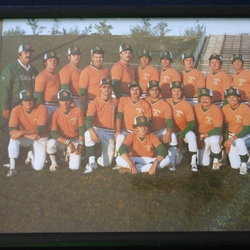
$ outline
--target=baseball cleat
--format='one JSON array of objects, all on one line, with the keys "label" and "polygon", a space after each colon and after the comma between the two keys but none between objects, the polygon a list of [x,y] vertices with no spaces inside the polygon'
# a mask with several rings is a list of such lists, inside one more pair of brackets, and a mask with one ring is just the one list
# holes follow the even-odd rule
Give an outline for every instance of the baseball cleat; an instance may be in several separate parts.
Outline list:
[{"label": "baseball cleat", "polygon": [[220,166],[224,165],[221,163],[216,162],[218,163],[213,163],[212,170],[219,170],[220,168]]},{"label": "baseball cleat", "polygon": [[85,169],[84,174],[86,174],[90,173],[95,169],[97,168],[97,163],[88,163],[86,166],[86,171]]},{"label": "baseball cleat", "polygon": [[175,171],[176,169],[175,164],[171,163],[169,165],[169,170],[171,171]]},{"label": "baseball cleat", "polygon": [[7,163],[2,165],[5,167],[8,167],[9,169],[10,165],[11,164]]},{"label": "baseball cleat", "polygon": [[14,169],[10,169],[7,174],[6,176],[9,177],[13,176],[17,174],[17,171]]},{"label": "baseball cleat", "polygon": [[246,163],[242,163],[240,167],[240,174],[242,175],[246,175],[247,173],[247,167]]},{"label": "baseball cleat", "polygon": [[120,167],[117,163],[116,166],[111,169],[116,170],[121,168],[121,165]]},{"label": "baseball cleat", "polygon": [[52,164],[49,168],[51,172],[53,172],[57,170],[58,169],[58,165],[56,164]]},{"label": "baseball cleat", "polygon": [[119,172],[121,174],[126,173],[130,173],[130,168],[128,168],[120,167]]},{"label": "baseball cleat", "polygon": [[197,172],[198,171],[198,167],[197,167],[196,163],[195,163],[191,165],[191,171]]},{"label": "baseball cleat", "polygon": [[26,165],[30,163],[32,161],[33,157],[33,153],[30,149],[30,151],[28,151],[27,158],[25,159],[25,163]]}]

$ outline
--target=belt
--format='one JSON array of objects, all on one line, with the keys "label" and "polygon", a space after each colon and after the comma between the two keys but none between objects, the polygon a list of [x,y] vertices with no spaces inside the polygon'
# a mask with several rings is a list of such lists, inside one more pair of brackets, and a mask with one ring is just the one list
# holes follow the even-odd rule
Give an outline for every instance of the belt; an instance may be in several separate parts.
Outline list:
[{"label": "belt", "polygon": [[115,132],[115,129],[105,128],[95,127],[94,125],[94,129],[98,129],[106,132]]},{"label": "belt", "polygon": [[43,104],[47,105],[58,106],[58,103],[56,102],[43,102]]}]

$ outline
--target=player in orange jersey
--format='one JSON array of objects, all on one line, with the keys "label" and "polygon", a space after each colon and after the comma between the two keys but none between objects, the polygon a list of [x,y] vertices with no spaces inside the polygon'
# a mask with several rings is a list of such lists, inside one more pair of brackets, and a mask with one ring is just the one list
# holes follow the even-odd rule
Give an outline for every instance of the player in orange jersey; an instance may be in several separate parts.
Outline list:
[{"label": "player in orange jersey", "polygon": [[72,106],[73,99],[70,90],[62,89],[58,92],[57,96],[59,107],[52,113],[50,123],[50,134],[52,138],[48,141],[47,146],[47,152],[49,155],[51,162],[50,171],[54,171],[57,170],[58,166],[57,160],[55,155],[57,151],[62,151],[66,150],[69,157],[69,168],[72,170],[77,170],[80,168],[84,146],[84,118],[83,113],[81,108]]},{"label": "player in orange jersey", "polygon": [[213,72],[208,73],[205,80],[206,84],[206,88],[212,89],[213,93],[213,101],[216,105],[220,107],[226,103],[226,101],[224,98],[224,91],[231,86],[231,81],[230,77],[225,71],[221,70],[223,62],[222,60],[222,56],[218,54],[214,53],[209,57],[209,64],[212,71]]},{"label": "player in orange jersey", "polygon": [[223,107],[222,110],[224,114],[227,130],[226,136],[226,140],[224,144],[228,153],[229,158],[231,167],[235,169],[240,169],[240,174],[244,175],[247,174],[248,147],[250,143],[250,110],[249,106],[243,103],[240,103],[240,94],[238,89],[231,87],[225,90],[225,97],[227,98],[228,104]]},{"label": "player in orange jersey", "polygon": [[141,97],[142,98],[146,98],[144,97],[148,96],[148,91],[147,87],[148,82],[152,80],[159,81],[159,72],[154,66],[150,65],[150,62],[152,58],[152,54],[150,50],[146,49],[142,49],[139,53],[139,59],[141,64],[136,70],[136,80],[141,83],[142,93],[143,93]]},{"label": "player in orange jersey", "polygon": [[180,72],[181,76],[181,80],[184,86],[183,93],[185,100],[189,102],[193,107],[195,105],[194,104],[198,103],[198,95],[199,89],[204,88],[205,86],[205,79],[203,73],[198,70],[194,68],[194,63],[195,59],[193,53],[189,52],[184,52],[182,55],[182,59],[184,67],[184,69]]},{"label": "player in orange jersey", "polygon": [[250,99],[250,71],[246,70],[243,68],[244,64],[244,56],[243,58],[242,54],[233,54],[231,60],[233,66],[235,70],[235,72],[232,77],[232,85],[239,90],[240,94],[240,101],[243,102],[249,103]]},{"label": "player in orange jersey", "polygon": [[[193,131],[195,127],[195,118],[193,108],[188,102],[183,99],[183,84],[179,81],[175,81],[170,84],[170,87],[172,98],[166,101],[171,105],[173,111],[174,125],[174,131],[180,139],[179,141],[182,142],[183,139],[188,145],[189,152],[191,159],[191,171],[198,171],[197,164],[197,145],[196,136]],[[181,145],[178,146],[181,148]]]},{"label": "player in orange jersey", "polygon": [[148,118],[145,116],[137,116],[134,120],[134,127],[135,131],[127,136],[123,143],[119,149],[119,155],[116,159],[117,166],[120,166],[120,173],[125,171],[135,175],[137,172],[147,172],[151,175],[155,175],[157,168],[161,169],[169,165],[170,160],[166,149],[159,139],[156,135],[149,132],[150,123]]},{"label": "player in orange jersey", "polygon": [[151,131],[167,146],[169,151],[170,159],[169,170],[175,170],[176,161],[175,158],[177,152],[177,148],[178,142],[175,133],[173,133],[173,120],[172,109],[168,103],[160,98],[161,89],[158,81],[148,81],[148,90],[149,96],[145,100],[151,105],[153,113],[152,124]]},{"label": "player in orange jersey", "polygon": [[10,119],[9,124],[9,131],[11,139],[8,147],[8,151],[10,160],[10,169],[7,175],[9,177],[17,174],[16,169],[16,159],[19,157],[20,147],[31,148],[28,154],[28,159],[26,159],[26,164],[31,163],[33,169],[38,170],[42,170],[44,167],[46,159],[46,144],[48,140],[48,132],[46,128],[47,118],[47,110],[45,106],[37,104],[32,90],[22,90],[20,93],[21,104],[17,106],[12,110]]},{"label": "player in orange jersey", "polygon": [[152,110],[151,106],[148,102],[143,99],[140,98],[142,90],[141,91],[140,83],[136,81],[132,81],[128,86],[130,94],[130,96],[126,97],[121,97],[119,101],[118,110],[116,118],[116,132],[115,136],[116,140],[116,152],[117,152],[125,137],[127,135],[132,132],[133,132],[134,128],[133,125],[133,121],[136,116],[145,116],[149,118],[149,120],[152,120],[153,115],[152,114]]},{"label": "player in orange jersey", "polygon": [[80,94],[79,79],[82,69],[79,65],[81,58],[81,51],[79,47],[75,46],[69,48],[67,52],[69,61],[69,63],[62,68],[59,72],[60,80],[62,89],[67,89],[71,91],[75,105],[81,108],[82,108],[82,104],[80,98]]},{"label": "player in orange jersey", "polygon": [[181,76],[180,74],[175,68],[171,67],[171,62],[172,64],[173,58],[172,53],[168,51],[162,51],[160,55],[160,59],[162,70],[161,68],[160,75],[160,82],[162,93],[161,91],[162,96],[164,99],[169,98],[171,97],[170,90],[170,86],[171,82],[176,81],[181,81]]},{"label": "player in orange jersey", "polygon": [[44,58],[43,62],[44,66],[44,70],[38,74],[35,80],[35,96],[37,99],[37,103],[42,104],[43,104],[47,107],[49,116],[57,107],[58,109],[57,98],[57,94],[61,87],[60,78],[58,73],[56,73],[56,68],[59,62],[59,58],[57,54],[57,53],[50,51],[44,54]]},{"label": "player in orange jersey", "polygon": [[131,46],[127,44],[122,44],[124,45],[120,45],[119,49],[120,61],[115,64],[111,69],[111,77],[113,85],[113,88],[115,96],[119,99],[122,95],[129,95],[129,92],[128,85],[130,82],[135,80],[135,72],[134,68],[130,65],[129,64],[132,54],[133,50]]},{"label": "player in orange jersey", "polygon": [[104,55],[104,51],[101,47],[97,46],[92,49],[91,50],[91,65],[87,66],[88,67],[84,68],[80,75],[80,91],[81,101],[83,106],[84,114],[86,114],[87,110],[88,103],[89,103],[95,98],[100,95],[100,82],[103,78],[107,78],[108,76],[108,68],[104,66],[103,65]]},{"label": "player in orange jersey", "polygon": [[199,147],[198,154],[198,161],[200,166],[206,166],[210,165],[211,161],[211,156],[210,158],[211,152],[213,157],[213,163],[212,170],[219,170],[222,164],[218,161],[222,158],[221,152],[222,132],[223,118],[223,114],[220,108],[213,104],[213,93],[210,89],[206,88],[201,88],[199,94],[200,99],[200,103],[197,103],[194,107],[198,128],[197,137]]},{"label": "player in orange jersey", "polygon": [[[116,113],[118,104],[118,99],[111,97],[112,91],[112,84],[111,79],[105,78],[100,81],[100,90],[101,94],[97,97],[89,104],[87,113],[86,122],[86,126],[87,130],[85,133],[85,143],[87,154],[89,158],[89,162],[86,167],[85,174],[91,172],[97,168],[97,164],[101,165],[102,167],[106,167],[111,165],[114,156],[114,152],[115,118]],[[96,150],[95,146],[97,143],[101,143],[101,156],[97,160],[96,164],[96,159],[95,155]]]}]

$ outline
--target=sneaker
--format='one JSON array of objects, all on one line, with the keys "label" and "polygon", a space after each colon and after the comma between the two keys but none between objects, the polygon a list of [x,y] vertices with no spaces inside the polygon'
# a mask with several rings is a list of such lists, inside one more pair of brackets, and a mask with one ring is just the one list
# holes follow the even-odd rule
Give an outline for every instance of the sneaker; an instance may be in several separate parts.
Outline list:
[{"label": "sneaker", "polygon": [[32,161],[33,157],[33,152],[32,151],[28,151],[27,158],[25,159],[25,163],[26,165],[30,163]]},{"label": "sneaker", "polygon": [[247,167],[246,163],[242,163],[240,167],[240,174],[242,175],[246,175],[247,173]]},{"label": "sneaker", "polygon": [[11,164],[7,163],[2,165],[5,167],[8,167],[9,169],[10,165]]},{"label": "sneaker", "polygon": [[120,167],[117,163],[116,166],[111,169],[116,170],[121,168],[121,165]]},{"label": "sneaker", "polygon": [[169,170],[171,171],[175,171],[176,169],[175,164],[171,163],[169,165]]},{"label": "sneaker", "polygon": [[121,174],[126,173],[130,173],[130,168],[128,168],[120,167],[119,172]]},{"label": "sneaker", "polygon": [[198,171],[198,167],[197,167],[196,163],[195,163],[191,165],[191,171],[197,172]]},{"label": "sneaker", "polygon": [[212,170],[218,170],[221,168],[219,167],[223,165],[223,164],[218,162],[217,163],[213,163]]},{"label": "sneaker", "polygon": [[97,163],[88,163],[86,166],[86,171],[85,169],[84,174],[86,174],[90,173],[95,169],[97,168]]},{"label": "sneaker", "polygon": [[58,169],[58,165],[56,164],[52,164],[49,168],[51,172],[53,172],[57,170]]},{"label": "sneaker", "polygon": [[9,177],[13,176],[17,174],[17,171],[14,169],[10,169],[7,174],[6,176]]}]

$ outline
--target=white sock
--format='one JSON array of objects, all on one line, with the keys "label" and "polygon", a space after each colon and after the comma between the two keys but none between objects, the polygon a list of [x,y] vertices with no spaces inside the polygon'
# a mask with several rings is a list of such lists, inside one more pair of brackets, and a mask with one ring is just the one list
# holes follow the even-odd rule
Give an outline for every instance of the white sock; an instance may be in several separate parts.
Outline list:
[{"label": "white sock", "polygon": [[90,155],[89,160],[90,165],[91,163],[95,163],[96,162],[95,157],[96,156],[91,156]]},{"label": "white sock", "polygon": [[10,158],[10,169],[13,169],[14,171],[15,167],[15,158]]}]

